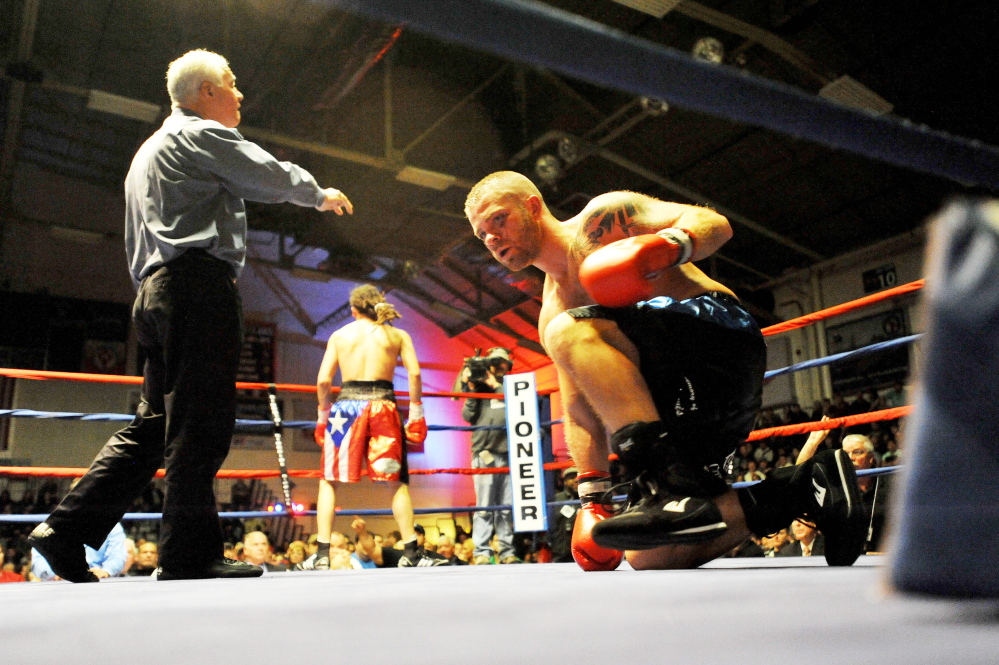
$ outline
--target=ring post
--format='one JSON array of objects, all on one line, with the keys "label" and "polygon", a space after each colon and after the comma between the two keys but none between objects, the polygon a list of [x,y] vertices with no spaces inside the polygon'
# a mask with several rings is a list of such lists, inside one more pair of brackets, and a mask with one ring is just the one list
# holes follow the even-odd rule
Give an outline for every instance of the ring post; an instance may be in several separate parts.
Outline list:
[{"label": "ring post", "polygon": [[999,354],[999,201],[957,201],[945,209],[933,224],[927,259],[927,333],[922,375],[911,419],[906,424],[905,454],[908,458],[901,495],[896,497],[896,535],[889,572],[893,586],[901,591],[945,596],[999,598],[999,571],[994,558],[995,527],[999,520],[999,446],[993,409],[999,402],[999,389],[995,369]]},{"label": "ring post", "polygon": [[509,463],[511,479],[514,532],[548,531],[544,470],[541,446],[541,436],[538,412],[538,399],[534,372],[504,375],[504,387],[508,435]]},{"label": "ring post", "polygon": [[273,425],[273,433],[282,487],[288,514],[293,516],[294,510],[294,505],[291,498],[291,486],[283,446],[283,439],[282,435],[283,429],[282,421],[276,398],[276,385],[272,383],[268,385],[268,396]]}]

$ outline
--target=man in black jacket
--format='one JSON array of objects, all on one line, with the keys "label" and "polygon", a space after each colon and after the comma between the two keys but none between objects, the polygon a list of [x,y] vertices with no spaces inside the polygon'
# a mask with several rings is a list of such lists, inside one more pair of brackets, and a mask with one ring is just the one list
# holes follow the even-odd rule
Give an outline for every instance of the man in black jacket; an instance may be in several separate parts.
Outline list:
[{"label": "man in black jacket", "polygon": [[[487,468],[502,467],[508,465],[508,450],[505,403],[502,399],[467,398],[463,407],[462,418],[473,426],[497,426],[502,429],[483,429],[472,432],[472,468]],[[474,513],[472,538],[475,542],[474,563],[488,563],[492,552],[490,541],[495,533],[500,546],[497,560],[501,563],[513,563],[520,562],[514,554],[512,516],[510,510],[498,511],[479,511]],[[476,380],[468,366],[463,369],[460,381],[467,392],[503,394],[502,377],[513,368],[513,359],[508,349],[497,347],[487,351],[488,370],[482,379]],[[509,474],[482,474],[473,476],[477,506],[509,505],[513,502]]]}]

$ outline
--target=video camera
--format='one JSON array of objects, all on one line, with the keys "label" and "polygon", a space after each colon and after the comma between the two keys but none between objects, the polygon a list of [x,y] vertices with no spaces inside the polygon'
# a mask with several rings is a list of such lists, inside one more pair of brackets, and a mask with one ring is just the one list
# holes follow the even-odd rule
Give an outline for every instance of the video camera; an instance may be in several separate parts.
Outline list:
[{"label": "video camera", "polygon": [[468,380],[469,384],[483,383],[486,381],[490,369],[496,361],[496,359],[477,355],[472,357],[466,358],[464,360],[463,368],[468,368],[470,372]]},{"label": "video camera", "polygon": [[483,356],[480,349],[475,349],[475,356],[464,359],[463,368],[468,368],[470,372],[468,383],[474,386],[477,385],[481,386],[485,384],[491,370],[503,363],[507,365],[508,369],[513,367],[513,359],[509,351],[502,347],[494,347]]}]

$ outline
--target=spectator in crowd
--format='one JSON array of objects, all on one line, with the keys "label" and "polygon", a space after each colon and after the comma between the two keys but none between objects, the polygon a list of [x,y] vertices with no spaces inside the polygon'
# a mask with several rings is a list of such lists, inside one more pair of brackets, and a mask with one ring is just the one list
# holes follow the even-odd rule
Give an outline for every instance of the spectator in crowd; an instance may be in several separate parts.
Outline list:
[{"label": "spectator in crowd", "polygon": [[886,399],[875,390],[873,388],[867,392],[867,399],[870,404],[869,411],[879,411],[888,408]]},{"label": "spectator in crowd", "polygon": [[[860,489],[869,521],[867,544],[867,552],[882,552],[885,526],[892,481],[889,475],[879,476],[862,476],[858,478],[858,485]],[[872,442],[867,436],[852,434],[843,438],[842,446],[858,471],[879,467],[880,464]]]},{"label": "spectator in crowd", "polygon": [[440,535],[437,541],[437,552],[442,558],[446,560],[452,565],[468,565],[468,562],[456,555],[456,549],[454,541],[448,535]]},{"label": "spectator in crowd", "polygon": [[347,537],[344,533],[337,531],[332,531],[330,537],[330,570],[341,570],[350,569],[351,565],[350,561],[352,553],[349,547],[349,541]]},{"label": "spectator in crowd", "polygon": [[[577,505],[567,505],[556,507],[548,535],[551,546],[552,561],[556,563],[573,563],[571,548],[571,537],[578,509]],[[568,467],[562,471],[562,477],[563,489],[554,495],[554,500],[558,502],[578,500],[578,469],[574,467]]]},{"label": "spectator in crowd", "polygon": [[6,562],[4,548],[0,546],[0,583],[5,583],[26,582],[25,577],[15,570],[16,564],[14,561]]},{"label": "spectator in crowd", "polygon": [[124,544],[126,555],[124,567],[122,573],[123,576],[131,575],[132,566],[134,565],[138,555],[138,548],[135,542],[132,538],[126,538]]},{"label": "spectator in crowd", "polygon": [[474,564],[474,554],[475,546],[473,538],[468,537],[464,542],[460,543],[460,547],[456,547],[456,556],[467,563]]},{"label": "spectator in crowd", "polygon": [[158,547],[156,543],[147,541],[138,548],[138,552],[135,563],[127,572],[127,576],[150,576],[158,568]]},{"label": "spectator in crowd", "polygon": [[891,466],[900,464],[900,460],[898,448],[898,445],[895,439],[889,438],[886,443],[886,451],[882,456],[882,463],[886,466]]},{"label": "spectator in crowd", "polygon": [[456,525],[455,530],[456,533],[455,538],[455,543],[458,544],[464,543],[466,539],[470,538],[470,536],[461,525]]},{"label": "spectator in crowd", "polygon": [[[372,562],[376,568],[389,568],[400,567],[400,563],[406,554],[405,550],[400,550],[377,545],[371,533],[367,531],[365,521],[359,517],[355,517],[351,525],[356,534],[354,554],[364,567],[369,567]],[[436,559],[427,557],[421,557],[418,562],[419,567],[442,565],[448,565],[447,561],[441,558]]]},{"label": "spectator in crowd", "polygon": [[895,380],[893,383],[892,387],[886,392],[884,397],[886,404],[886,408],[892,408],[904,406],[907,404],[907,398],[903,384],[899,381]]},{"label": "spectator in crowd", "polygon": [[[867,399],[865,391],[858,391],[854,401],[848,405],[847,415],[857,415],[867,413],[871,410],[871,402]],[[853,433],[857,433],[866,435],[871,432],[871,423],[862,423],[850,426],[846,431]]]},{"label": "spectator in crowd", "polygon": [[436,547],[435,544],[429,542],[426,538],[425,530],[423,526],[419,524],[414,524],[414,528],[417,538],[417,549],[421,557],[425,557],[430,559],[437,560],[444,559],[435,551]]},{"label": "spectator in crowd", "polygon": [[287,563],[290,569],[300,569],[299,564],[306,560],[306,545],[302,540],[291,541],[286,550],[286,555]]},{"label": "spectator in crowd", "polygon": [[[868,537],[865,549],[869,552],[882,552],[887,513],[892,480],[887,474],[880,476],[858,476],[858,484],[868,517]],[[869,437],[858,434],[850,434],[843,438],[842,447],[858,471],[880,466],[872,441]],[[829,433],[828,429],[810,433],[809,439],[798,458],[799,464],[814,454],[818,446]]]},{"label": "spectator in crowd", "polygon": [[251,487],[244,479],[240,478],[232,485],[230,492],[231,502],[231,509],[234,511],[243,511],[250,510],[251,506]]},{"label": "spectator in crowd", "polygon": [[757,462],[751,459],[747,461],[747,472],[739,479],[743,482],[751,482],[764,480],[766,476],[758,470]]},{"label": "spectator in crowd", "polygon": [[777,556],[824,556],[824,536],[817,531],[815,527],[796,518],[791,525],[791,531],[794,536],[794,542],[782,548]]},{"label": "spectator in crowd", "polygon": [[[791,425],[809,422],[809,415],[805,413],[797,402],[792,402],[788,407],[785,417],[786,424]],[[805,435],[795,435],[788,437],[782,437],[782,444],[785,448],[789,446],[800,447],[805,441]]]},{"label": "spectator in crowd", "polygon": [[[492,430],[480,429],[473,432],[471,436],[472,469],[503,467],[508,464],[508,448],[505,403],[503,399],[467,398],[463,406],[462,418],[471,425],[480,427],[497,426],[501,429]],[[478,511],[474,513],[472,536],[476,543],[476,558],[489,559],[491,555],[489,542],[496,535],[500,546],[500,563],[514,563],[519,561],[514,553],[512,513],[507,510],[497,511]],[[473,374],[472,368],[466,365],[459,378],[461,389],[468,392],[483,393],[503,393],[503,377],[514,367],[510,351],[499,346],[489,350],[485,356],[488,366],[481,375]],[[480,474],[472,476],[477,506],[492,506],[513,504],[510,474]]]},{"label": "spectator in crowd", "polygon": [[764,557],[771,557],[778,556],[783,549],[789,545],[791,541],[788,535],[787,529],[782,529],[772,534],[761,539],[761,543]]},{"label": "spectator in crowd", "polygon": [[828,414],[830,418],[839,418],[850,414],[850,407],[842,394],[836,393],[833,398],[833,401],[829,409]]},{"label": "spectator in crowd", "polygon": [[318,534],[310,534],[307,540],[306,549],[307,558],[317,553],[318,547]]},{"label": "spectator in crowd", "polygon": [[[86,560],[90,572],[99,579],[121,575],[124,568],[126,556],[125,542],[126,536],[123,528],[119,522],[111,529],[101,547],[96,550],[88,546],[85,547]],[[33,580],[40,581],[49,581],[61,578],[54,573],[49,563],[42,554],[33,548],[31,552],[31,575]]]},{"label": "spectator in crowd", "polygon": [[769,464],[773,463],[775,457],[773,449],[771,448],[767,439],[760,440],[756,449],[753,454],[753,458],[757,463],[757,465],[765,461]]},{"label": "spectator in crowd", "polygon": [[400,531],[395,530],[388,533],[384,538],[382,545],[388,547],[398,549],[401,545],[402,537]]},{"label": "spectator in crowd", "polygon": [[243,547],[243,560],[247,563],[260,567],[266,572],[282,571],[287,570],[286,566],[272,563],[270,542],[267,535],[261,531],[251,531],[244,536]]}]

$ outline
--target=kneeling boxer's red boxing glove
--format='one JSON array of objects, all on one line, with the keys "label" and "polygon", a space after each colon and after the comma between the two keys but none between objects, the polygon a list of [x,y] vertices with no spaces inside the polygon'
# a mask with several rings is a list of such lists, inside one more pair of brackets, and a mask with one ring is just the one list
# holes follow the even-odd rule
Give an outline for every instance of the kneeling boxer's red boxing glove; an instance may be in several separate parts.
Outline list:
[{"label": "kneeling boxer's red boxing glove", "polygon": [[579,270],[580,283],[596,303],[608,307],[624,307],[654,297],[652,280],[658,277],[667,269],[685,262],[693,255],[693,241],[689,234],[683,230],[670,228],[655,234],[640,235],[616,241],[598,249],[584,259]]},{"label": "kneeling boxer's red boxing glove", "polygon": [[[582,492],[580,509],[576,516],[571,541],[571,553],[577,564],[585,571],[606,571],[615,570],[620,564],[623,558],[623,551],[601,547],[594,542],[591,535],[594,525],[612,515],[604,505],[593,500],[597,495],[590,494],[594,489],[609,489],[608,475],[584,473],[579,475]],[[594,483],[587,488],[587,481]]]}]

